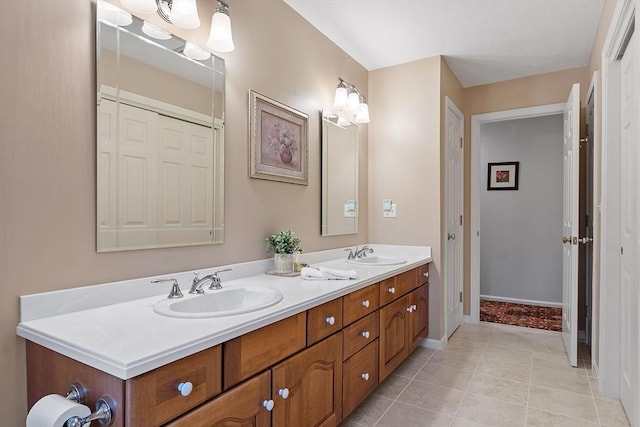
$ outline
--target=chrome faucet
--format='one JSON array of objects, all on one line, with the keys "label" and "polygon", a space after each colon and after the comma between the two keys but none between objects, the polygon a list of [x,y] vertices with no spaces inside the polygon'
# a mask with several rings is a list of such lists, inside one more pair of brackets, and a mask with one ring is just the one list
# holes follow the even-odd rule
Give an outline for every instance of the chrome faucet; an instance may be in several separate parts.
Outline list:
[{"label": "chrome faucet", "polygon": [[367,253],[371,254],[375,251],[374,250],[366,245],[359,249],[358,250],[357,245],[354,255],[356,259],[363,258],[367,257]]},{"label": "chrome faucet", "polygon": [[167,298],[172,299],[182,298],[184,296],[183,295],[178,284],[177,280],[173,278],[169,278],[171,279],[162,279],[152,280],[151,283],[160,283],[171,282],[172,284],[172,288],[169,294],[168,294]]},{"label": "chrome faucet", "polygon": [[233,269],[221,269],[223,270],[218,270],[213,273],[208,275],[201,278],[198,277],[198,272],[194,272],[195,276],[192,282],[191,287],[189,291],[190,294],[200,294],[204,293],[203,286],[207,281],[211,281],[209,288],[211,290],[218,289],[222,289],[221,280],[219,276],[218,278],[218,273],[230,271]]}]

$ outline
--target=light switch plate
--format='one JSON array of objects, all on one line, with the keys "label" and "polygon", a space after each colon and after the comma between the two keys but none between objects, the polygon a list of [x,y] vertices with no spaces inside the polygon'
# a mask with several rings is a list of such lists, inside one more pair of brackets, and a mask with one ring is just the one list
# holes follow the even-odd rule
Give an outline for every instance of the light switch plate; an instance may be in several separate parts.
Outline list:
[{"label": "light switch plate", "polygon": [[383,214],[384,218],[396,218],[397,216],[397,206],[394,202],[392,205],[391,203],[391,208],[392,209],[383,211]]},{"label": "light switch plate", "polygon": [[352,218],[356,217],[356,212],[355,208],[351,207],[349,204],[345,204],[344,207],[344,217],[347,218]]},{"label": "light switch plate", "polygon": [[391,199],[384,199],[383,202],[383,210],[386,211],[390,211],[392,207],[392,204]]}]

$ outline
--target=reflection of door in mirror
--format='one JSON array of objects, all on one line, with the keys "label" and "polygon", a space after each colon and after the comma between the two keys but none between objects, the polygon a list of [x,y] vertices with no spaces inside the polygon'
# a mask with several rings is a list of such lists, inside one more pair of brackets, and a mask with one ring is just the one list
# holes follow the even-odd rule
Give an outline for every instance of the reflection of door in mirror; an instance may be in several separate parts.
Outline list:
[{"label": "reflection of door in mirror", "polygon": [[337,118],[332,118],[330,114],[324,112],[322,122],[322,212],[321,235],[327,236],[358,233],[358,145],[357,126],[353,124],[347,126],[337,125]]},{"label": "reflection of door in mirror", "polygon": [[184,41],[174,37],[165,41],[150,39],[141,32],[142,21],[134,17],[132,24],[121,28],[102,21],[98,15],[97,30],[97,146],[97,250],[105,251],[218,243],[222,243],[224,123],[224,62],[215,56],[205,61],[197,61],[183,56]]}]

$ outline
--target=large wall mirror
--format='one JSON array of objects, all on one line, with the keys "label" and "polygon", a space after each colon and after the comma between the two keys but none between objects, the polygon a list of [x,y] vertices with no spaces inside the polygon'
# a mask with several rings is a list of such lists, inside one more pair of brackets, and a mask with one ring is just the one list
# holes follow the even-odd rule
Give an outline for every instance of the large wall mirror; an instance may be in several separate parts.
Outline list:
[{"label": "large wall mirror", "polygon": [[358,232],[358,132],[357,125],[342,120],[330,113],[322,112],[322,175],[321,232],[322,236],[353,234]]},{"label": "large wall mirror", "polygon": [[109,4],[99,1],[97,11],[97,63],[97,251],[108,251],[223,243],[224,138],[224,98],[225,76],[224,61],[170,34],[162,32],[143,21]]}]

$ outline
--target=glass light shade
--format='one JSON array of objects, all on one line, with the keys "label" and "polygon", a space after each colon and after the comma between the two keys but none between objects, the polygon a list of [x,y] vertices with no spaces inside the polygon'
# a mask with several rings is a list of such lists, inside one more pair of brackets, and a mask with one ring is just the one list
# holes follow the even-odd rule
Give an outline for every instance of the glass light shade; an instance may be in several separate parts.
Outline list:
[{"label": "glass light shade", "polygon": [[118,26],[126,26],[132,24],[132,16],[129,12],[124,11],[113,5],[104,1],[100,1],[98,4],[98,15],[100,19],[104,21],[112,24]]},{"label": "glass light shade", "polygon": [[188,29],[194,29],[200,27],[200,22],[197,9],[196,0],[173,0],[169,17],[171,23],[181,28]]},{"label": "glass light shade", "polygon": [[360,99],[359,95],[355,90],[351,90],[348,94],[347,105],[349,110],[353,111],[357,111],[359,107],[360,103]]},{"label": "glass light shade", "polygon": [[334,100],[333,109],[337,111],[344,111],[347,107],[347,91],[346,87],[341,87],[340,85],[336,88]]},{"label": "glass light shade", "polygon": [[359,110],[355,118],[355,122],[358,123],[369,123],[370,121],[368,105],[364,102],[359,105]]},{"label": "glass light shade", "polygon": [[151,14],[157,12],[157,6],[155,0],[121,0],[122,5],[123,5],[127,8],[136,13],[143,14]]},{"label": "glass light shade", "polygon": [[344,127],[350,126],[351,124],[352,123],[344,118],[345,117],[339,116],[337,121],[337,125]]},{"label": "glass light shade", "polygon": [[184,55],[192,59],[199,60],[205,60],[210,58],[211,54],[207,51],[189,42],[186,42],[184,50]]},{"label": "glass light shade", "polygon": [[171,38],[171,34],[167,31],[163,30],[155,25],[148,22],[145,20],[142,27],[142,31],[147,35],[153,38],[161,40],[167,40]]},{"label": "glass light shade", "polygon": [[235,48],[232,37],[230,17],[225,13],[217,11],[212,16],[211,26],[209,38],[206,45],[211,49],[218,52],[232,52]]}]

